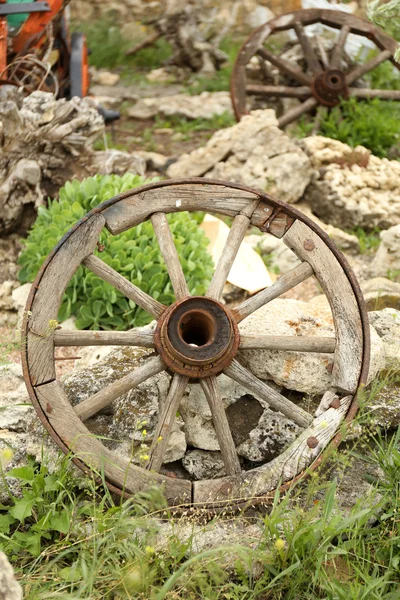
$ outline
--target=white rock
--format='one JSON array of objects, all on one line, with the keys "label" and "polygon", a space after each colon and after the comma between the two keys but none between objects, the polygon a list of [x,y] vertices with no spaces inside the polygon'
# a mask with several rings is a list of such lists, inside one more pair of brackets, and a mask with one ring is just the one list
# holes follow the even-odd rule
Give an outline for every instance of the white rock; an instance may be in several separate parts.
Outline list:
[{"label": "white rock", "polygon": [[293,203],[300,199],[311,180],[312,172],[310,160],[302,150],[298,142],[288,137],[278,126],[274,110],[258,110],[242,118],[240,122],[232,127],[216,132],[206,145],[188,154],[184,154],[166,170],[169,177],[178,177],[183,173],[187,176],[205,176],[241,183],[261,189],[275,195],[286,202]]},{"label": "white rock", "polygon": [[232,114],[232,107],[229,92],[203,92],[197,96],[193,96],[186,94],[178,94],[160,97],[148,98],[140,98],[135,105],[128,110],[128,116],[137,119],[147,119],[155,117],[158,114],[169,116],[175,115],[191,119],[201,118],[208,119],[215,115],[220,115],[227,112]]},{"label": "white rock", "polygon": [[117,84],[120,78],[119,74],[104,70],[96,70],[91,72],[91,81],[95,84],[107,86],[113,86]]},{"label": "white rock", "polygon": [[315,214],[329,224],[342,229],[350,229],[357,226],[368,229],[376,227],[384,229],[400,222],[400,162],[396,160],[381,159],[370,154],[368,150],[360,146],[352,148],[338,141],[320,136],[311,136],[302,140],[302,145],[309,154],[313,168],[318,169],[319,174],[307,189],[304,198]]},{"label": "white rock", "polygon": [[[370,269],[373,276],[380,276],[387,277],[390,273],[400,280],[400,223],[380,233],[381,242],[371,265]],[[393,213],[393,220],[396,221],[396,215]]]},{"label": "white rock", "polygon": [[183,465],[190,475],[197,480],[209,479],[221,477],[225,477],[226,473],[221,453],[219,452],[213,452],[198,449],[187,452],[182,461]]},{"label": "white rock", "polygon": [[384,277],[376,277],[361,283],[361,287],[368,311],[379,311],[385,308],[393,308],[400,311],[400,283],[394,282]]},{"label": "white rock", "polygon": [[400,311],[390,308],[386,308],[382,310],[369,313],[369,320],[380,337],[383,344],[386,362],[385,364],[385,368],[392,371],[400,371]]},{"label": "white rock", "polygon": [[19,311],[25,309],[26,304],[32,285],[31,283],[26,283],[16,288],[12,292],[12,299],[14,303],[15,308]]},{"label": "white rock", "polygon": [[[333,354],[325,354],[261,350],[242,350],[241,355],[243,360],[250,370],[258,377],[265,380],[272,380],[276,383],[290,389],[315,395],[324,393],[330,386]],[[303,302],[290,299],[276,299],[249,316],[240,326],[240,331],[244,334],[263,334],[285,336],[305,335],[310,336],[334,336],[333,318],[329,306]],[[385,365],[385,357],[382,343],[378,335],[371,329],[372,340],[370,374],[370,382]]]},{"label": "white rock", "polygon": [[22,589],[19,583],[15,580],[13,569],[6,556],[3,552],[0,552],[0,600],[22,600]]}]

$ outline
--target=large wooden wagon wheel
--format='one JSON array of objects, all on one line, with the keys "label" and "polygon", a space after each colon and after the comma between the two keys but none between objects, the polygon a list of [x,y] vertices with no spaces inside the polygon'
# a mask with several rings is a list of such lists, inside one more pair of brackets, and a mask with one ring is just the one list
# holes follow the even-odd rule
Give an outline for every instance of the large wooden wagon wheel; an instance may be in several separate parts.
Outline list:
[{"label": "large wooden wagon wheel", "polygon": [[[279,125],[283,127],[319,106],[333,107],[339,104],[341,98],[354,97],[358,99],[375,98],[400,100],[400,90],[391,90],[371,89],[364,87],[357,87],[361,78],[384,61],[389,60],[400,70],[400,65],[394,59],[394,54],[398,46],[397,42],[367,21],[340,11],[325,9],[308,9],[297,11],[280,16],[268,22],[253,32],[240,49],[233,68],[231,80],[231,96],[235,115],[238,120],[252,109],[251,100],[255,98],[266,101],[278,98],[287,98],[298,99],[301,103],[285,112],[279,119]],[[351,67],[344,61],[344,48],[350,32],[367,38],[375,43],[379,52],[372,58],[359,65]],[[299,68],[269,48],[275,34],[291,30],[295,33],[304,55],[304,69]],[[330,53],[326,52],[319,38],[310,38],[306,32],[306,26],[320,23],[339,30],[336,43]],[[248,81],[248,71],[255,59],[258,64],[259,81]],[[286,85],[274,82],[270,72],[273,67],[279,70],[279,77],[284,77]]]},{"label": "large wooden wagon wheel", "polygon": [[[155,484],[162,484],[169,504],[223,502],[265,495],[282,482],[290,482],[316,461],[337,432],[341,422],[355,415],[357,389],[365,383],[369,356],[369,343],[367,318],[359,288],[343,257],[323,231],[297,210],[267,195],[242,186],[219,181],[196,178],[155,183],[123,193],[92,210],[65,235],[46,260],[33,285],[27,304],[23,333],[27,341],[23,354],[24,375],[31,399],[45,427],[64,452],[72,452],[76,463],[83,469],[103,473],[109,487],[120,493],[132,494]],[[133,464],[110,450],[88,429],[85,422],[135,386],[165,369],[172,375],[168,397],[161,408],[147,463],[144,467]],[[218,377],[221,372],[242,385],[271,408],[284,414],[301,428],[301,436],[277,458],[253,470],[243,471],[237,454],[219,390]],[[81,264],[117,289],[156,319],[155,333],[139,329],[127,331],[69,331],[49,329],[49,321],[56,319],[63,294],[70,279]],[[159,473],[175,417],[186,388],[193,380],[200,383],[209,404],[227,475],[221,479],[196,481],[174,478]],[[323,396],[316,417],[285,397],[242,365],[239,350],[244,348],[323,353],[333,356],[331,384]],[[73,407],[57,380],[54,359],[55,347],[106,344],[152,348],[154,352],[140,367]],[[116,235],[147,220],[151,220],[176,296],[176,302],[168,307],[146,294],[104,262],[94,253],[103,227]],[[258,336],[240,334],[240,322],[259,308],[312,276],[316,277],[329,299],[335,326],[335,337],[275,337],[262,330]],[[165,214],[180,211],[203,211],[234,217],[225,249],[217,265],[205,297],[192,297],[187,286]],[[300,265],[232,310],[221,303],[222,290],[241,243],[250,225],[282,239],[301,260]]]}]

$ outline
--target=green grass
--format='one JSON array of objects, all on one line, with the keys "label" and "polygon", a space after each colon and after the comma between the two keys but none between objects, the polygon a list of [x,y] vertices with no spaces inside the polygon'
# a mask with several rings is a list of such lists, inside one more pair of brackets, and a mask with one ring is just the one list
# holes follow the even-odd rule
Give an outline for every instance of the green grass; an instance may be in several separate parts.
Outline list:
[{"label": "green grass", "polygon": [[111,14],[92,22],[75,24],[75,29],[81,31],[86,34],[88,46],[90,50],[89,63],[96,68],[120,69],[122,77],[135,79],[135,75],[144,70],[148,71],[161,66],[163,62],[171,56],[171,47],[163,37],[158,40],[151,46],[143,49],[132,56],[126,56],[126,51],[133,47],[139,40],[131,39],[122,36],[120,27],[115,24]]},{"label": "green grass", "polygon": [[375,228],[369,232],[360,227],[355,228],[346,230],[347,233],[354,235],[358,238],[360,245],[360,254],[371,254],[375,252],[378,248],[380,244],[380,228]]},{"label": "green grass", "polygon": [[[335,139],[354,147],[361,145],[366,147],[375,155],[379,157],[386,157],[389,149],[400,140],[400,105],[393,101],[384,101],[377,99],[359,102],[354,97],[347,100],[342,100],[340,105],[325,113],[320,123],[319,135]],[[305,118],[300,119],[294,131],[294,135],[301,138],[310,134],[314,126],[306,116]]]},{"label": "green grass", "polygon": [[[50,474],[45,465],[39,466],[32,461],[26,466],[9,474],[20,480],[23,487],[23,497],[13,496],[10,490],[9,505],[0,507],[0,547],[9,557],[23,585],[26,600],[85,600],[165,600],[397,600],[399,596],[400,558],[400,428],[395,435],[364,434],[361,442],[341,452],[332,451],[320,471],[304,483],[294,486],[287,496],[276,494],[270,512],[230,517],[231,523],[244,518],[255,520],[260,526],[259,544],[251,548],[241,541],[236,545],[222,546],[196,553],[190,538],[182,542],[175,533],[157,537],[161,518],[172,520],[161,492],[155,488],[126,501],[118,501],[101,485],[83,474],[78,481],[67,457],[61,459],[56,473]],[[361,498],[348,514],[342,514],[337,505],[338,483],[332,476],[346,469],[351,460],[359,457],[383,471],[374,482],[375,491],[370,498]],[[175,525],[203,523],[208,520],[203,512],[199,517],[178,517]],[[368,419],[368,396],[364,396],[361,420],[367,431]],[[370,394],[376,394],[387,379],[375,383]],[[229,516],[214,517],[214,523]]]},{"label": "green grass", "polygon": [[154,138],[154,133],[156,129],[173,129],[175,134],[180,134],[180,141],[187,141],[191,139],[196,132],[209,132],[210,136],[217,130],[229,127],[235,124],[236,122],[232,114],[228,112],[225,112],[220,115],[214,115],[208,119],[201,118],[193,119],[187,119],[178,115],[174,115],[166,118],[161,117],[157,115],[152,126],[144,129],[142,136],[144,146],[147,151],[157,151],[158,146]]}]

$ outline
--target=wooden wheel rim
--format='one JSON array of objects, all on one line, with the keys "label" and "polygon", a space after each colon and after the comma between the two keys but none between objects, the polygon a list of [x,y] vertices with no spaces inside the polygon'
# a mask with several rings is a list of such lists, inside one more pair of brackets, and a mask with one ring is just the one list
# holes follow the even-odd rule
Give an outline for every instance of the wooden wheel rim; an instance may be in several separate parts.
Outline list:
[{"label": "wooden wheel rim", "polygon": [[[264,44],[271,34],[294,29],[302,46],[305,59],[312,75],[308,75],[291,63],[281,60],[274,65],[281,71],[291,74],[299,83],[299,87],[273,85],[269,86],[249,86],[255,88],[264,88],[269,97],[290,97],[294,94],[302,103],[281,116],[278,120],[280,126],[283,127],[318,106],[336,106],[339,95],[344,97],[393,99],[400,100],[400,91],[388,90],[370,90],[366,88],[356,88],[350,87],[353,82],[385,60],[390,60],[400,71],[400,64],[394,60],[394,54],[397,48],[397,42],[378,28],[362,18],[339,11],[327,9],[304,9],[278,16],[255,30],[245,41],[239,51],[233,67],[230,84],[231,96],[235,116],[238,121],[249,112],[246,107],[246,67],[252,57],[257,55],[264,60],[279,58],[266,50]],[[366,37],[374,42],[380,51],[378,56],[346,73],[341,72],[339,67],[347,37],[350,33]],[[322,66],[314,51],[309,45],[303,27],[318,23],[341,30],[336,45],[332,51],[329,66]],[[331,90],[324,91],[320,79],[329,81],[329,73],[339,69],[341,78],[345,75],[345,81],[335,93],[332,101]],[[257,92],[252,93],[261,94],[261,89]],[[364,68],[368,62],[369,68]]]},{"label": "wooden wheel rim", "polygon": [[[48,309],[49,300],[45,289],[48,278],[57,271],[57,262],[73,248],[75,264],[69,267],[74,272],[85,259],[89,264],[101,230],[105,225],[112,234],[119,233],[149,218],[155,223],[155,216],[164,214],[154,211],[156,201],[165,213],[187,210],[202,210],[235,216],[233,229],[241,228],[244,235],[249,223],[282,238],[290,246],[299,234],[308,233],[301,241],[300,257],[303,261],[299,268],[304,272],[298,282],[302,281],[310,268],[311,254],[325,250],[343,276],[342,283],[350,289],[353,305],[353,318],[359,321],[359,351],[357,373],[351,373],[352,382],[346,382],[345,387],[353,387],[341,409],[340,423],[352,420],[357,410],[357,395],[366,383],[370,351],[368,318],[359,286],[344,257],[335,247],[329,238],[316,224],[294,208],[266,194],[241,185],[201,178],[193,178],[152,183],[119,195],[92,210],[63,237],[44,262],[33,285],[27,302],[22,334],[27,341],[22,352],[23,373],[29,394],[38,415],[48,432],[64,453],[72,453],[74,463],[86,472],[97,473],[104,470],[105,481],[112,491],[128,496],[150,485],[161,484],[170,505],[189,505],[215,507],[229,504],[238,507],[243,501],[256,503],[261,497],[270,496],[276,486],[258,482],[249,487],[248,480],[256,471],[256,478],[265,465],[254,470],[229,475],[220,479],[193,482],[171,478],[119,460],[90,433],[69,403],[67,408],[59,402],[60,387],[55,379],[54,360],[55,332],[48,336],[48,320],[54,318],[70,275],[63,272],[58,278],[58,299]],[[310,449],[307,460],[299,465],[298,471],[288,478],[283,477],[282,489],[317,466],[328,446],[339,444],[340,436],[335,429],[320,449],[314,447],[309,426],[300,436],[307,434],[304,439]],[[234,360],[224,372],[239,382],[241,374],[234,371],[239,363]],[[237,321],[245,317],[254,296],[242,304],[242,315],[236,310]],[[176,383],[175,392],[181,398],[188,381],[186,377],[186,382]],[[340,337],[340,331],[346,324],[344,314],[343,324],[335,319],[336,336]],[[334,367],[341,361],[339,343],[337,339]],[[201,484],[212,485],[212,496],[207,498]],[[72,423],[67,432],[62,424],[72,416]],[[46,356],[51,358],[46,368],[42,369],[41,362]],[[77,245],[78,233],[86,242]],[[316,277],[324,288],[323,274]],[[330,298],[327,293],[328,301],[335,303],[338,298]],[[334,319],[336,308],[331,304]],[[224,264],[225,272],[231,266]],[[151,361],[161,360],[158,356]],[[128,470],[131,480],[126,475]]]}]

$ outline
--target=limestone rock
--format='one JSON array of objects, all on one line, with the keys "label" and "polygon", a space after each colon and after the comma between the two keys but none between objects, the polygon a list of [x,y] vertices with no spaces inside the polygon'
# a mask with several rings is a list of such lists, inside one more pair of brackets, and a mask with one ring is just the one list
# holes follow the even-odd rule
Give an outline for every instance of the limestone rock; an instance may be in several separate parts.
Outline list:
[{"label": "limestone rock", "polygon": [[144,162],[137,157],[116,151],[95,153],[92,147],[93,143],[104,131],[104,121],[93,98],[56,99],[51,93],[36,91],[26,97],[19,99],[0,101],[0,127],[2,132],[0,144],[0,234],[17,232],[25,233],[33,223],[38,207],[44,203],[47,197],[54,197],[65,182],[77,176],[82,179],[82,172],[86,176],[97,173],[122,173],[128,170],[144,174]]},{"label": "limestone rock", "polygon": [[376,330],[382,341],[385,355],[385,369],[392,371],[400,371],[400,310],[386,308],[382,310],[369,313],[369,319],[375,330]]},{"label": "limestone rock", "polygon": [[289,203],[298,202],[311,179],[312,171],[310,160],[300,147],[298,142],[288,137],[278,126],[274,110],[258,110],[242,118],[240,122],[232,127],[216,132],[206,145],[188,154],[184,154],[166,170],[169,177],[178,177],[183,173],[187,176],[206,176],[245,184],[266,191]]},{"label": "limestone rock", "polygon": [[400,387],[398,379],[393,379],[368,400],[366,407],[368,412],[368,416],[371,421],[370,425],[385,429],[394,429],[400,426]]},{"label": "limestone rock", "polygon": [[22,589],[19,583],[16,581],[12,567],[4,553],[0,551],[0,600],[22,600]]},{"label": "limestone rock", "polygon": [[361,287],[366,305],[368,311],[379,311],[385,308],[392,308],[400,311],[400,283],[394,282],[384,277],[377,277],[361,283]]},{"label": "limestone rock", "polygon": [[266,409],[262,415],[256,428],[249,433],[249,438],[238,446],[237,450],[239,455],[247,459],[252,462],[268,462],[283,452],[298,436],[302,429],[292,421],[279,413]]},{"label": "limestone rock", "polygon": [[[380,233],[381,242],[375,256],[370,268],[373,275],[387,277],[389,273],[400,281],[400,223]],[[396,215],[392,213],[393,221],[396,221]]]},{"label": "limestone rock", "polygon": [[113,86],[117,84],[120,78],[120,76],[116,73],[111,72],[104,69],[97,70],[92,68],[91,71],[91,81],[95,84],[106,86]]},{"label": "limestone rock", "polygon": [[358,226],[368,230],[377,227],[384,229],[400,222],[400,162],[395,160],[381,159],[370,154],[368,150],[362,147],[351,148],[339,141],[318,136],[311,136],[302,140],[302,145],[310,157],[313,168],[318,170],[315,178],[306,191],[304,198],[316,215],[325,222],[342,229],[350,229]]},{"label": "limestone rock", "polygon": [[[106,409],[106,419],[104,414],[100,414],[88,421],[88,425],[91,430],[110,439],[110,444],[115,450],[120,442],[129,448],[126,453],[131,454],[130,444],[132,443],[136,450],[142,443],[146,444],[151,442],[159,413],[161,403],[166,399],[169,387],[170,377],[164,372],[150,378],[125,394],[115,400],[112,407]],[[73,405],[77,404],[134,370],[145,360],[149,352],[142,349],[131,347],[119,347],[91,366],[87,366],[85,361],[80,366],[84,368],[74,370],[61,378],[61,382],[68,397]],[[171,462],[182,458],[186,449],[185,435],[181,430],[183,423],[178,420],[171,436],[165,458],[165,462]]]},{"label": "limestone rock", "polygon": [[224,91],[220,92],[202,92],[201,94],[193,96],[186,94],[179,94],[162,97],[146,98],[139,99],[135,105],[128,110],[128,116],[135,119],[150,119],[157,115],[186,117],[188,119],[195,119],[199,118],[208,119],[215,115],[220,115],[226,112],[232,113],[232,106],[229,93]]},{"label": "limestone rock", "polygon": [[[325,354],[261,350],[243,350],[240,354],[247,367],[258,377],[265,380],[273,380],[277,384],[289,389],[315,395],[324,393],[330,385],[333,355]],[[240,326],[240,331],[244,334],[259,334],[267,331],[268,335],[289,336],[297,335],[318,336],[334,336],[333,318],[329,306],[303,302],[290,299],[276,299],[249,316]],[[369,380],[371,381],[385,365],[385,359],[382,342],[376,332],[372,330],[372,342]]]},{"label": "limestone rock", "polygon": [[217,478],[226,476],[226,472],[221,454],[220,452],[211,452],[198,449],[188,451],[181,462],[185,468],[192,477],[197,480]]}]

